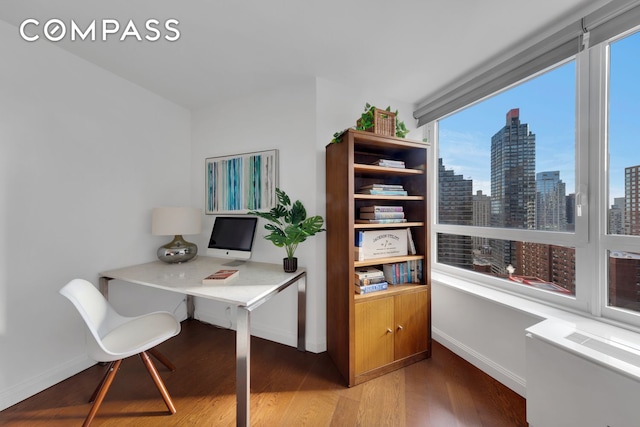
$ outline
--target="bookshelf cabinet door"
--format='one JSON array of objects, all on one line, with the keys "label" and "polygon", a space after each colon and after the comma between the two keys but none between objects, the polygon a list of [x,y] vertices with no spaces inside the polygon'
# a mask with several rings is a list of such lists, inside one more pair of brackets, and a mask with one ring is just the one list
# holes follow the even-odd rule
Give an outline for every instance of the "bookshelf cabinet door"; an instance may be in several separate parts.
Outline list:
[{"label": "bookshelf cabinet door", "polygon": [[384,298],[355,304],[355,375],[359,374],[392,362],[394,358],[394,303],[393,298]]},{"label": "bookshelf cabinet door", "polygon": [[394,305],[395,329],[394,333],[395,359],[397,360],[408,357],[428,349],[428,335],[429,331],[428,322],[428,293],[425,291],[418,292],[395,296],[394,301]]}]

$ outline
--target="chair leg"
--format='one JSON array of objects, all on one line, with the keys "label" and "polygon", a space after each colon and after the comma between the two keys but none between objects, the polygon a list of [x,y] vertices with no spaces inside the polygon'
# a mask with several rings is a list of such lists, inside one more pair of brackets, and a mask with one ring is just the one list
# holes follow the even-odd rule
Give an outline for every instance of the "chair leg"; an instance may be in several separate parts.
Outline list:
[{"label": "chair leg", "polygon": [[171,414],[175,414],[176,410],[175,406],[158,372],[146,351],[139,353],[142,360],[154,381],[163,398],[165,403]]},{"label": "chair leg", "polygon": [[118,360],[111,363],[108,368],[107,373],[100,384],[98,389],[94,392],[95,400],[83,424],[83,427],[89,426],[95,416],[111,385],[115,376],[116,375],[121,364],[122,360]]},{"label": "chair leg", "polygon": [[97,386],[95,389],[88,402],[90,403],[94,402],[98,393],[102,387],[110,373],[113,366],[115,362],[113,361],[108,363],[107,368],[101,381]]},{"label": "chair leg", "polygon": [[148,349],[148,353],[155,357],[155,358],[163,364],[173,373],[176,369],[175,365],[172,364],[167,357],[155,348]]}]

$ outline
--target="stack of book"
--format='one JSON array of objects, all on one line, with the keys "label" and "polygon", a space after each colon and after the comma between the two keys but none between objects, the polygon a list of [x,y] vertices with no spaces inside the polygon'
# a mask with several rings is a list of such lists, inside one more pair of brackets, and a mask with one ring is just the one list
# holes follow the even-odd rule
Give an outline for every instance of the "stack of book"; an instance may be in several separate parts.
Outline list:
[{"label": "stack of book", "polygon": [[355,270],[355,293],[360,294],[364,294],[388,289],[388,283],[385,278],[383,271],[375,268],[360,268]]},{"label": "stack of book", "polygon": [[372,206],[364,206],[359,209],[359,217],[356,221],[356,223],[397,223],[406,222],[404,211],[402,206],[382,206],[374,205]]},{"label": "stack of book", "polygon": [[362,194],[381,195],[396,195],[405,196],[408,194],[406,190],[404,190],[403,186],[398,184],[371,184],[359,187],[358,193]]},{"label": "stack of book", "polygon": [[385,159],[380,159],[375,162],[372,164],[379,166],[387,167],[400,168],[405,168],[405,164],[404,161]]},{"label": "stack of book", "polygon": [[422,267],[422,260],[411,260],[405,262],[385,264],[383,266],[384,277],[388,284],[395,285],[405,283],[421,283],[423,274]]}]

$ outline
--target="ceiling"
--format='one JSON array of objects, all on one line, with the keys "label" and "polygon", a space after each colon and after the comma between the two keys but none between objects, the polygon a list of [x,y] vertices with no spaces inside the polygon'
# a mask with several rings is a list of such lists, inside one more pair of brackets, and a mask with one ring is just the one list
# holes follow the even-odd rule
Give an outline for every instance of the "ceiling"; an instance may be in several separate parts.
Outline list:
[{"label": "ceiling", "polygon": [[[285,0],[0,0],[0,19],[18,27],[27,18],[39,19],[40,27],[31,26],[31,31],[41,32],[48,19],[61,19],[69,28],[72,19],[83,30],[93,20],[115,19],[121,24],[121,31],[102,42],[100,30],[96,32],[98,40],[71,41],[66,37],[56,45],[189,109],[196,109],[231,98],[283,84],[295,79],[318,77],[408,103],[417,104],[435,92],[508,50],[594,10],[604,0],[323,0],[317,1]],[[177,41],[137,41],[132,35],[122,42],[118,39],[129,20],[133,20],[142,37],[150,33],[145,30],[145,22],[152,17],[162,22],[177,18],[180,37]],[[49,43],[42,37],[35,43]]]}]

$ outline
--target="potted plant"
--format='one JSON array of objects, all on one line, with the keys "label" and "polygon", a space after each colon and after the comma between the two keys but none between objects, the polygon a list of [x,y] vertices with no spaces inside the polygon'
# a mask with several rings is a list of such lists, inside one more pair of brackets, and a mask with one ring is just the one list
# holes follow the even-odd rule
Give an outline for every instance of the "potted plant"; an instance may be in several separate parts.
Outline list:
[{"label": "potted plant", "polygon": [[251,211],[247,214],[255,215],[265,219],[270,222],[264,226],[270,233],[263,237],[271,241],[275,246],[285,248],[287,257],[283,259],[283,267],[285,272],[295,272],[297,269],[297,258],[293,257],[298,245],[298,244],[304,242],[307,238],[325,230],[323,227],[323,218],[319,215],[307,217],[306,210],[301,202],[297,200],[292,204],[290,198],[283,190],[276,187],[277,205],[268,212]]},{"label": "potted plant", "polygon": [[[371,130],[375,131],[375,115],[378,113],[384,116],[387,112],[389,116],[393,115],[395,123],[395,136],[404,139],[409,131],[403,121],[397,120],[398,110],[392,113],[390,105],[384,110],[380,110],[367,102],[365,105],[364,111],[359,119],[355,128],[357,130]],[[337,143],[341,142],[342,136],[348,129],[334,133],[331,143]]]}]

